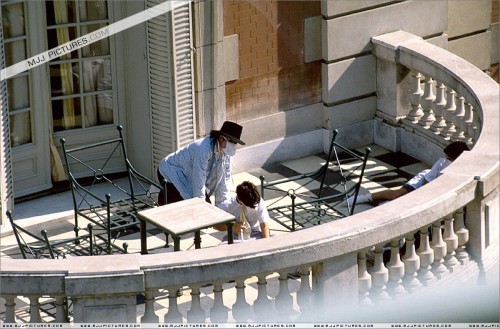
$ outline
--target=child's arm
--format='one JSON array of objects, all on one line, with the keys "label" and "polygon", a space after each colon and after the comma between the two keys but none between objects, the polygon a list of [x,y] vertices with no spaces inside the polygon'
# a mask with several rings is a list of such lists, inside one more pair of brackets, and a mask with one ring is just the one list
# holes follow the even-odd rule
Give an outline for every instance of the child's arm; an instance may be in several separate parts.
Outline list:
[{"label": "child's arm", "polygon": [[263,222],[265,223],[260,223],[260,226],[262,234],[262,238],[268,238],[270,236],[269,227],[267,222]]}]

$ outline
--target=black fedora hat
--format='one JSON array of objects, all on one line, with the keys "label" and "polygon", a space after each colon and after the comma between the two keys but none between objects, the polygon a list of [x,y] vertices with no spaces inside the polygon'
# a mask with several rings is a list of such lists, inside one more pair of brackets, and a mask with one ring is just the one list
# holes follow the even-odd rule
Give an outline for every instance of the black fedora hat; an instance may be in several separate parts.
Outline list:
[{"label": "black fedora hat", "polygon": [[240,139],[243,127],[240,125],[234,122],[229,121],[225,121],[222,126],[220,130],[220,133],[225,136],[229,138],[231,142],[241,144],[241,145],[245,145],[246,144],[242,141]]}]

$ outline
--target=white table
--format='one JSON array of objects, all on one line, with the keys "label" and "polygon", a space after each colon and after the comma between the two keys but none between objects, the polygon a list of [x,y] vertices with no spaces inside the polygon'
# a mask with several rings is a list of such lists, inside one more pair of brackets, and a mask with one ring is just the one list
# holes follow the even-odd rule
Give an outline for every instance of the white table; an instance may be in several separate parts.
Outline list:
[{"label": "white table", "polygon": [[[201,247],[201,239],[200,230],[206,228],[221,224],[227,224],[228,244],[233,243],[233,225],[236,219],[233,215],[224,211],[200,198],[193,198],[137,212],[138,218],[142,221],[149,223],[163,230],[167,233],[171,235],[174,240],[174,251],[180,251],[180,239],[183,234],[194,232],[195,234],[194,241],[196,250]],[[146,255],[147,251],[146,231],[142,232],[146,225],[141,225],[141,253]]]}]

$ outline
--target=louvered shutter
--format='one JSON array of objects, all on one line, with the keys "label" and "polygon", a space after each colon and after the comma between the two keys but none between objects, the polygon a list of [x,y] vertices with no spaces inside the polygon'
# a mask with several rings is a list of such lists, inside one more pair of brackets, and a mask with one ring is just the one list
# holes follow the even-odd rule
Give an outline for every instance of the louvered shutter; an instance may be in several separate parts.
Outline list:
[{"label": "louvered shutter", "polygon": [[195,134],[194,94],[193,79],[192,33],[191,26],[191,6],[188,4],[172,11],[173,51],[174,74],[175,96],[175,105],[177,116],[177,146],[182,147],[194,140]]},{"label": "louvered shutter", "polygon": [[[7,96],[7,84],[5,80],[1,80],[0,83],[0,107],[1,113],[0,136],[0,198],[1,224],[5,223],[6,213],[7,210],[13,210],[13,184],[11,160],[9,122],[9,114]],[[3,28],[1,23],[0,25],[0,70],[5,68],[3,36]],[[2,22],[1,11],[0,9],[0,22]]]},{"label": "louvered shutter", "polygon": [[[160,160],[167,155],[194,140],[195,134],[194,98],[192,56],[191,15],[191,7],[189,3],[165,14],[149,20],[147,24],[147,32],[149,75],[149,92],[151,108],[152,128],[153,165],[155,171]],[[147,7],[150,8],[164,1],[162,0],[147,0]]]}]

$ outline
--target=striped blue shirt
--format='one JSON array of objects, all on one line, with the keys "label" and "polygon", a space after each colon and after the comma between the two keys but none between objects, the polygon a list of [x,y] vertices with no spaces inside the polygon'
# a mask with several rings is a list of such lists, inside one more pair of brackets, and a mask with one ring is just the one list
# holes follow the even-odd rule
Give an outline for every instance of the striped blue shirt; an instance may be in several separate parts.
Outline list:
[{"label": "striped blue shirt", "polygon": [[222,202],[224,195],[228,190],[228,185],[231,179],[230,166],[230,157],[225,155],[222,151],[217,151],[217,142],[209,136],[197,140],[180,149],[164,158],[159,164],[159,170],[161,174],[166,180],[174,185],[184,199],[196,197],[205,198],[206,194],[210,195],[215,195],[216,202]]}]

